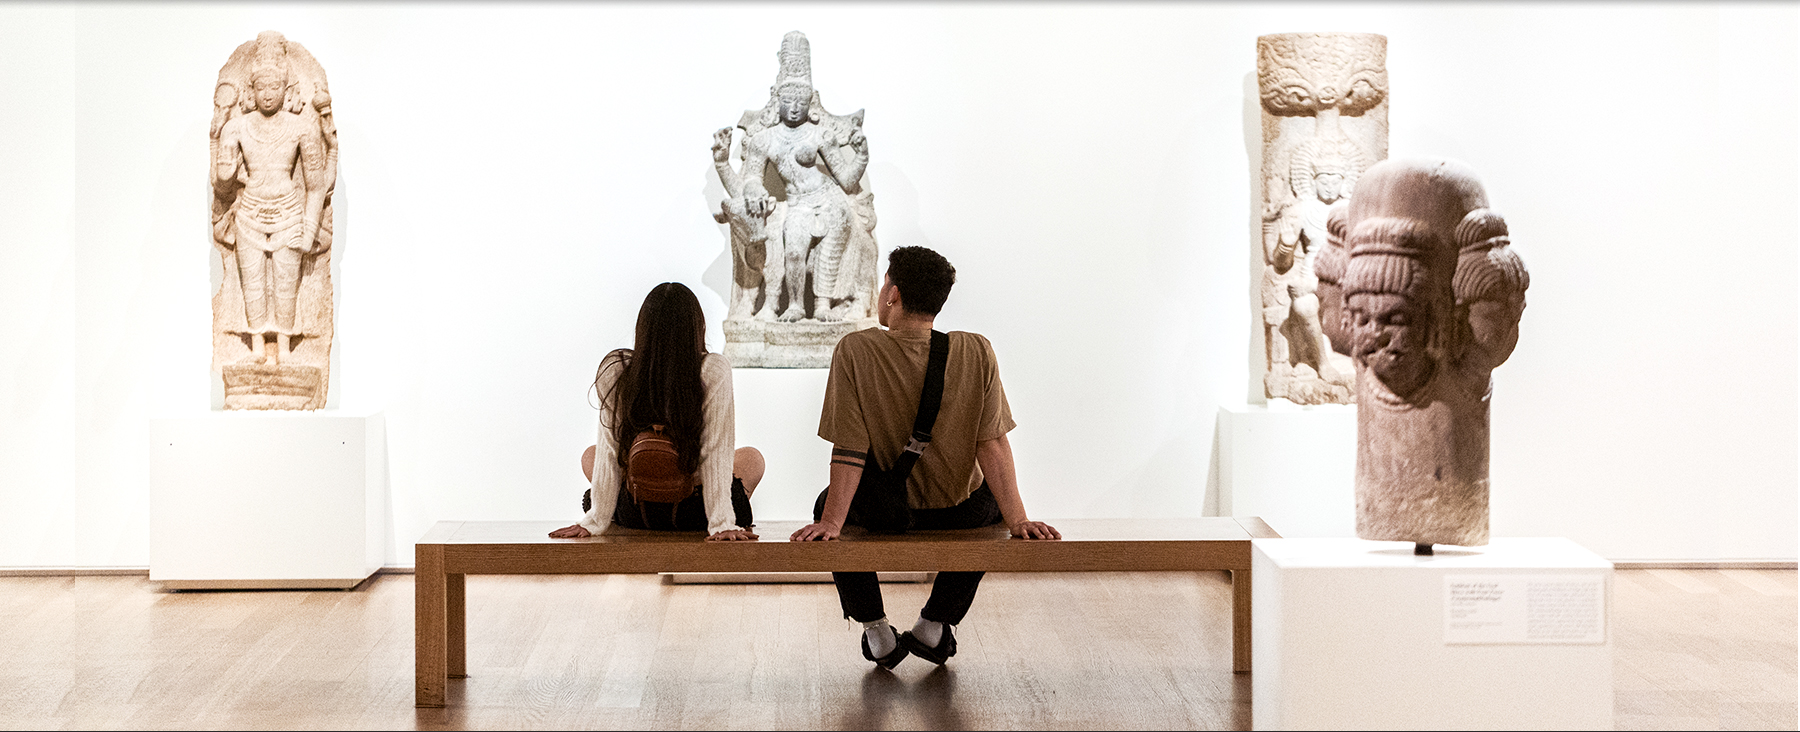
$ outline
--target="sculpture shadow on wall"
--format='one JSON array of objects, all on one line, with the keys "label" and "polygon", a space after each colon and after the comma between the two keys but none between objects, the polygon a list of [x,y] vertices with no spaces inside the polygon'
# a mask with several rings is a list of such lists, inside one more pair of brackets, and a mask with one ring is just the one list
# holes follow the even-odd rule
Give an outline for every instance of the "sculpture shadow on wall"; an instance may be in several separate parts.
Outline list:
[{"label": "sculpture shadow on wall", "polygon": [[[1247,239],[1246,282],[1260,281],[1264,266],[1259,187],[1261,186],[1263,149],[1262,109],[1257,73],[1253,70],[1243,76],[1243,117],[1246,172],[1246,229],[1249,234]],[[1264,357],[1266,342],[1260,323],[1261,301],[1259,293],[1252,289],[1245,292],[1248,312],[1252,314],[1252,322],[1247,334],[1246,364],[1251,378],[1245,383],[1247,400],[1251,404],[1265,403],[1267,398],[1261,375],[1267,367]]]}]

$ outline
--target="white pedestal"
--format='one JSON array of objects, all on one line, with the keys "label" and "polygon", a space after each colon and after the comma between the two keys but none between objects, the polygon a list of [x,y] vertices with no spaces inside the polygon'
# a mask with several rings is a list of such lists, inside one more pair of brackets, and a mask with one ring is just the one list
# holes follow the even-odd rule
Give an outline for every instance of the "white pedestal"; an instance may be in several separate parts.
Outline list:
[{"label": "white pedestal", "polygon": [[1297,406],[1277,399],[1269,404],[1220,407],[1219,514],[1227,516],[1260,517],[1284,537],[1354,537],[1356,414],[1354,405]]},{"label": "white pedestal", "polygon": [[384,562],[387,527],[387,473],[384,417],[380,414],[338,414],[330,412],[232,412],[152,419],[150,429],[150,579],[170,589],[350,588],[372,575]]},{"label": "white pedestal", "polygon": [[1565,538],[1499,539],[1480,549],[1440,547],[1436,556],[1414,557],[1411,544],[1340,539],[1259,539],[1253,541],[1253,728],[1262,729],[1612,729],[1613,721],[1612,649],[1610,635],[1611,563]]}]

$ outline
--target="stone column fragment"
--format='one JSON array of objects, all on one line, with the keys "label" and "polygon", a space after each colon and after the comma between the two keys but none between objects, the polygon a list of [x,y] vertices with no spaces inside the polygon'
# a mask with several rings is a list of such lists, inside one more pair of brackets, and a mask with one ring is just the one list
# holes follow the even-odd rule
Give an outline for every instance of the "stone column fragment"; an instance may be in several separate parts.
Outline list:
[{"label": "stone column fragment", "polygon": [[1259,285],[1266,363],[1263,379],[1265,396],[1306,404],[1353,402],[1352,371],[1348,360],[1334,355],[1322,333],[1321,318],[1334,316],[1321,310],[1315,260],[1327,237],[1326,224],[1331,210],[1352,198],[1360,174],[1387,154],[1387,82],[1384,35],[1351,33],[1294,33],[1263,36],[1258,39],[1258,82],[1262,113],[1262,251],[1264,266]]},{"label": "stone column fragment", "polygon": [[1504,218],[1488,207],[1487,195],[1472,168],[1453,160],[1389,160],[1369,168],[1349,205],[1333,212],[1329,223],[1332,239],[1320,254],[1321,292],[1342,315],[1324,323],[1333,347],[1355,361],[1358,404],[1358,444],[1356,478],[1357,535],[1362,539],[1477,546],[1489,540],[1489,404],[1492,370],[1509,357],[1516,343],[1530,275],[1513,249]]}]

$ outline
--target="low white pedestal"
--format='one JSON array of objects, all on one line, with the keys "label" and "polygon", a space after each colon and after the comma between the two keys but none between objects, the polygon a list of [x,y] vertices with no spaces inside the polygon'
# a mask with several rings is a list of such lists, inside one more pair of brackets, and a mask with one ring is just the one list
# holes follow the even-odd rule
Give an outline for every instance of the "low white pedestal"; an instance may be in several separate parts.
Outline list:
[{"label": "low white pedestal", "polygon": [[387,473],[384,420],[382,414],[232,411],[150,420],[150,579],[170,589],[352,588],[381,567],[386,545]]},{"label": "low white pedestal", "polygon": [[1610,638],[1611,563],[1568,540],[1557,538],[1498,539],[1481,548],[1438,547],[1437,556],[1414,557],[1411,544],[1345,539],[1258,539],[1253,541],[1253,728],[1262,729],[1612,729],[1613,721],[1612,648]]},{"label": "low white pedestal", "polygon": [[1284,537],[1354,537],[1356,414],[1354,405],[1299,406],[1275,399],[1269,404],[1220,407],[1219,513],[1225,516],[1260,517]]}]

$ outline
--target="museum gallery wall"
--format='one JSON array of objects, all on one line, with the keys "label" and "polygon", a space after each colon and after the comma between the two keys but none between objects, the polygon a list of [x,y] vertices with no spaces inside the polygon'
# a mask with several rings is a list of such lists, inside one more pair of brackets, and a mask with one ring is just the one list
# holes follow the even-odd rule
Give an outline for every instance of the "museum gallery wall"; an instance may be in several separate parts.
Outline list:
[{"label": "museum gallery wall", "polygon": [[[1020,428],[1012,434],[1022,485],[1040,517],[1203,515],[1209,507],[1218,408],[1264,401],[1267,170],[1257,38],[1285,32],[1358,32],[1385,36],[1385,152],[1368,159],[1452,158],[1472,167],[1531,274],[1516,350],[1492,371],[1488,508],[1493,536],[1567,536],[1613,559],[1791,558],[1795,555],[1800,154],[1800,13],[1786,6],[1179,6],[553,6],[527,9],[462,4],[395,6],[0,7],[0,356],[0,567],[146,565],[146,424],[149,417],[224,409],[232,395],[215,363],[268,366],[270,346],[330,348],[278,363],[319,368],[324,408],[387,414],[394,564],[411,564],[410,542],[435,520],[571,518],[582,487],[575,458],[594,433],[588,386],[599,355],[627,342],[642,294],[662,280],[687,282],[707,308],[710,347],[723,351],[751,269],[734,259],[733,199],[741,201],[746,112],[768,109],[790,31],[805,32],[812,87],[847,150],[866,149],[866,167],[839,189],[879,217],[851,218],[845,246],[933,246],[957,264],[960,281],[940,322],[993,340]],[[330,138],[337,179],[307,258],[335,334],[308,333],[301,274],[293,324],[250,322],[241,287],[214,328],[214,297],[244,275],[221,235],[211,129],[249,112],[214,95],[235,50],[272,28],[321,70],[293,116]],[[823,370],[739,369],[740,441],[770,453],[767,518],[797,518],[825,480],[828,447],[814,436]],[[721,127],[733,129],[723,169],[709,151]]]}]

